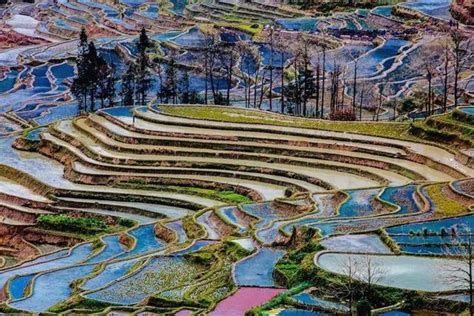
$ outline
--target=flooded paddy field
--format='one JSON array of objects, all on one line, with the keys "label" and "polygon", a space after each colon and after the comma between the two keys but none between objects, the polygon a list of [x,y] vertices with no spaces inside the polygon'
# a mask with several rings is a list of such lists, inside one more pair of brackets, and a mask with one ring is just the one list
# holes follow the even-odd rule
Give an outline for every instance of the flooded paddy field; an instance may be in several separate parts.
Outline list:
[{"label": "flooded paddy field", "polygon": [[474,174],[472,152],[473,83],[470,12],[461,1],[383,1],[361,4],[313,3],[309,6],[278,1],[180,0],[37,1],[0,3],[0,313],[210,315],[344,315],[364,306],[381,315],[400,315],[424,309],[428,314],[469,312],[469,288],[464,275],[474,230]]},{"label": "flooded paddy field", "polygon": [[[235,306],[242,290],[260,289],[267,301],[284,292],[286,275],[301,237],[317,240],[317,250],[307,259],[312,268],[343,275],[343,267],[334,263],[352,260],[361,266],[368,256],[388,269],[385,279],[376,284],[386,287],[430,292],[439,287],[448,292],[454,290],[423,267],[455,264],[457,260],[444,258],[443,254],[459,252],[471,236],[461,230],[463,226],[471,227],[470,215],[463,215],[474,202],[469,192],[471,169],[461,164],[444,165],[444,160],[450,153],[439,147],[407,141],[389,141],[381,137],[361,137],[339,133],[295,128],[277,138],[278,127],[260,125],[256,131],[251,124],[234,123],[227,125],[210,121],[206,129],[200,119],[182,120],[194,126],[180,128],[176,118],[150,108],[142,109],[116,108],[76,119],[63,121],[19,137],[3,138],[4,155],[0,163],[6,174],[2,179],[2,199],[9,200],[1,210],[12,224],[19,214],[11,204],[30,200],[38,211],[36,225],[28,230],[51,229],[40,221],[40,210],[48,210],[47,214],[74,212],[83,216],[130,222],[131,227],[119,232],[106,234],[94,243],[86,242],[0,271],[1,282],[8,296],[5,301],[9,308],[35,312],[55,310],[69,300],[128,306],[135,310],[143,300],[152,306],[164,298],[180,306],[183,297],[216,296],[215,312]],[[289,302],[295,306],[310,304],[327,311],[347,309],[346,303],[324,298],[304,287],[305,293],[295,292]],[[130,113],[150,113],[139,117],[144,124],[137,127],[127,121]],[[320,147],[333,156],[327,162],[322,155],[315,159],[300,153],[317,154]],[[61,281],[54,290],[43,290],[50,277]],[[424,282],[410,283],[404,265],[413,267],[410,273]],[[413,153],[431,158],[429,166],[418,163]],[[232,167],[235,162],[224,157],[227,152],[238,160],[240,168]],[[25,175],[16,183],[10,179],[14,173]],[[167,150],[182,151],[183,155],[164,155]],[[29,152],[23,151],[24,144],[33,144],[35,149]],[[202,137],[207,137],[217,148],[209,147]],[[256,154],[249,156],[246,146],[251,146]],[[214,150],[216,158],[201,155]],[[281,145],[281,152],[273,152],[271,148]],[[257,300],[247,308],[255,308],[261,301]],[[39,172],[47,165],[49,173]],[[331,144],[330,137],[337,137],[337,141]],[[269,158],[281,160],[269,163]],[[49,292],[47,300],[41,296]]]}]

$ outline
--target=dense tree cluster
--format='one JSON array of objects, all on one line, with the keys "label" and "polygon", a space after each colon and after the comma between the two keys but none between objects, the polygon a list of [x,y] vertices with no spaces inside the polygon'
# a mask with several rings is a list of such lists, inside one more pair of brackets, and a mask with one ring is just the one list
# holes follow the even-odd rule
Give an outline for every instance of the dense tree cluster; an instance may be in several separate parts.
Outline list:
[{"label": "dense tree cluster", "polygon": [[78,100],[80,111],[93,111],[97,109],[97,99],[100,99],[100,107],[113,106],[115,103],[115,96],[116,92],[115,88],[117,79],[114,72],[114,65],[108,64],[104,58],[99,55],[93,41],[88,42],[88,37],[84,29],[80,33],[78,52],[78,56],[76,61],[77,67],[77,75],[74,79],[72,85],[71,90]]}]

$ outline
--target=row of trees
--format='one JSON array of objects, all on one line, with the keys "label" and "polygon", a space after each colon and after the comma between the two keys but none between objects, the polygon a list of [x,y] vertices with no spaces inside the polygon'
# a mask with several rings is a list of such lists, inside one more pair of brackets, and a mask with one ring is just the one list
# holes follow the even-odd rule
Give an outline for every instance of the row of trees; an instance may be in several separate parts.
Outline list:
[{"label": "row of trees", "polygon": [[[191,89],[189,74],[185,71],[180,72],[172,55],[170,61],[164,65],[152,65],[148,55],[148,50],[153,46],[144,28],[136,42],[137,54],[136,60],[129,60],[121,77],[115,75],[115,65],[106,61],[97,51],[93,42],[88,40],[88,36],[83,28],[80,35],[78,50],[78,56],[76,60],[77,70],[77,75],[74,79],[71,90],[78,100],[80,111],[93,111],[99,108],[114,106],[120,96],[120,103],[124,105],[145,105],[153,85],[158,84],[157,93],[157,98],[160,102],[171,103],[204,103],[203,99],[196,91]],[[222,95],[214,94],[214,100],[223,100]],[[227,77],[231,80],[233,73],[230,67]],[[100,104],[96,104],[99,98]],[[211,75],[211,84],[213,76]]]},{"label": "row of trees", "polygon": [[[327,71],[326,67],[327,63],[326,52],[328,47],[320,43],[316,43],[309,37],[303,34],[299,36],[296,45],[290,49],[287,42],[280,33],[269,28],[269,40],[263,44],[255,44],[246,42],[228,43],[222,43],[213,35],[208,35],[204,52],[204,61],[203,70],[205,77],[204,98],[203,103],[210,103],[212,98],[213,104],[230,104],[230,91],[235,76],[241,80],[243,88],[243,102],[247,108],[261,108],[264,101],[268,102],[268,109],[298,115],[323,117],[326,112],[333,113],[344,107],[345,97],[343,80],[343,69],[334,58],[334,66],[332,71]],[[216,78],[224,78],[226,82],[226,90],[223,96],[218,88]],[[316,67],[312,64],[315,44],[321,48]],[[274,90],[275,82],[280,85],[277,97]],[[280,108],[275,107],[274,102],[279,100]],[[353,103],[354,108],[356,100],[354,94]],[[357,72],[355,72],[354,83],[357,78]],[[329,94],[330,100],[326,100]]]},{"label": "row of trees", "polygon": [[[189,76],[187,72],[178,69],[174,56],[170,55],[166,64],[153,66],[154,77],[147,51],[152,45],[144,28],[136,44],[138,53],[136,60],[129,62],[119,84],[113,64],[109,64],[98,54],[93,42],[89,42],[84,30],[81,32],[77,62],[78,74],[71,89],[79,101],[81,110],[90,111],[97,109],[96,101],[100,99],[100,107],[113,106],[116,102],[116,89],[120,88],[119,94],[123,105],[146,104],[147,96],[155,81],[159,81],[157,95],[159,101],[169,103],[209,103],[230,105],[231,101],[231,89],[238,77],[241,81],[243,89],[243,101],[246,107],[261,108],[264,101],[268,103],[269,109],[304,116],[323,117],[328,114],[330,119],[355,120],[357,116],[362,120],[362,110],[366,105],[374,110],[373,119],[378,121],[382,106],[393,106],[393,118],[397,117],[397,110],[409,108],[394,99],[387,103],[386,93],[388,82],[381,79],[377,85],[363,81],[358,77],[359,59],[355,55],[350,63],[341,63],[335,55],[330,61],[327,55],[328,46],[321,42],[315,42],[309,35],[301,34],[293,47],[289,48],[281,33],[270,28],[268,32],[268,41],[264,44],[255,44],[243,41],[232,43],[219,41],[217,34],[208,34],[202,51],[203,63],[200,69],[204,76],[203,94],[191,89]],[[460,97],[460,74],[465,69],[469,54],[472,54],[470,43],[459,30],[451,30],[444,46],[429,52],[429,56],[422,56],[423,68],[426,73],[427,91],[424,95],[422,105],[427,114],[433,113],[436,106],[446,112],[449,102],[449,95],[452,91],[454,105],[458,105]],[[434,85],[443,86],[441,99],[435,97]],[[275,82],[280,85],[279,96],[274,95]],[[274,102],[279,100],[280,108],[275,107]],[[266,55],[261,55],[262,45]],[[347,95],[347,90],[351,90],[351,96]],[[221,85],[225,81],[225,90]]]},{"label": "row of trees", "polygon": [[[424,46],[411,53],[415,55],[420,50],[424,55],[418,57],[423,65],[426,75],[426,91],[415,94],[410,98],[405,100],[400,100],[395,97],[390,100],[386,97],[391,89],[388,79],[381,78],[376,85],[365,80],[361,81],[358,74],[359,60],[357,55],[352,56],[350,63],[341,63],[335,55],[331,61],[327,57],[328,47],[320,42],[311,42],[310,38],[303,34],[299,36],[296,44],[292,50],[293,55],[289,64],[285,64],[285,42],[279,35],[275,36],[272,28],[269,33],[270,57],[270,63],[262,66],[264,75],[257,71],[250,81],[256,86],[260,86],[260,101],[264,94],[269,98],[269,108],[273,111],[272,104],[273,71],[276,66],[273,62],[274,56],[281,55],[279,67],[281,75],[280,81],[282,88],[280,94],[281,112],[288,112],[298,115],[323,117],[327,112],[332,119],[355,120],[357,116],[362,120],[362,109],[365,107],[373,109],[373,120],[379,120],[383,107],[393,106],[393,118],[395,119],[401,103],[416,98],[422,97],[421,108],[429,115],[434,113],[435,108],[444,112],[448,109],[452,98],[452,105],[458,106],[461,98],[461,92],[465,87],[461,86],[461,73],[465,70],[472,55],[471,41],[458,28],[454,27],[445,31],[445,45],[433,45],[424,50]],[[436,97],[434,86],[442,87],[442,95]],[[253,101],[253,107],[260,107],[261,103]],[[327,69],[328,63],[332,63],[331,68]],[[266,80],[269,88],[264,88]],[[312,49],[319,50],[315,54]],[[346,91],[352,91],[349,96]],[[249,107],[251,102],[245,102]]]},{"label": "row of trees", "polygon": [[461,92],[466,87],[461,87],[461,74],[466,68],[470,59],[473,54],[471,45],[473,44],[470,39],[464,35],[457,24],[456,27],[446,30],[444,43],[435,47],[422,59],[428,85],[427,90],[425,111],[428,115],[433,114],[435,107],[435,98],[434,87],[435,83],[442,86],[442,93],[440,102],[438,104],[443,113],[448,110],[450,89],[452,96],[454,106],[458,106],[461,96]]},{"label": "row of trees", "polygon": [[[77,74],[72,83],[71,90],[77,99],[80,111],[94,111],[99,107],[101,108],[114,106],[117,102],[117,88],[120,87],[119,95],[121,96],[122,104],[128,105],[139,104],[145,104],[147,96],[153,81],[151,73],[147,50],[151,45],[145,30],[143,28],[137,43],[138,57],[136,61],[130,61],[125,72],[120,79],[116,74],[114,63],[109,63],[98,52],[93,41],[89,41],[86,32],[82,29],[80,35],[76,62]],[[99,106],[96,100],[100,100]],[[121,84],[117,84],[121,80]]]}]

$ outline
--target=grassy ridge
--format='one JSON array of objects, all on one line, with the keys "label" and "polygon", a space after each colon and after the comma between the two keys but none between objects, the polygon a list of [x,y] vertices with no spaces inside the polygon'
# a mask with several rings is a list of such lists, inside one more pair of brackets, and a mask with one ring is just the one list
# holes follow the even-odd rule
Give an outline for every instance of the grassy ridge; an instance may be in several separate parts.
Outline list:
[{"label": "grassy ridge", "polygon": [[215,107],[211,106],[175,106],[161,105],[160,109],[163,113],[176,116],[225,122],[272,125],[316,129],[341,132],[348,132],[376,136],[381,136],[409,140],[419,140],[414,136],[409,134],[410,124],[401,122],[350,122],[334,121],[286,116],[265,111],[251,111],[243,109]]},{"label": "grassy ridge", "polygon": [[194,195],[203,197],[228,203],[249,203],[253,201],[246,196],[240,194],[233,191],[222,191],[218,190],[195,187],[167,186],[163,186],[150,184],[146,184],[135,182],[124,182],[115,184],[115,187],[122,188],[127,188],[147,190],[156,191],[164,191],[171,192]]}]

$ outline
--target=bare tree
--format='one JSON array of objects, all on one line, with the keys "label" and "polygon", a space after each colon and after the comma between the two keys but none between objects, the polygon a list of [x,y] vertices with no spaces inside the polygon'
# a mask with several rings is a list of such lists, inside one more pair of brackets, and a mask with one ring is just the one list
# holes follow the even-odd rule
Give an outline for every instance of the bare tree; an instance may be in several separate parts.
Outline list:
[{"label": "bare tree", "polygon": [[244,97],[245,107],[248,108],[250,107],[250,87],[251,79],[250,81],[251,66],[252,58],[250,45],[247,43],[240,40],[237,44],[236,49],[240,57],[239,69],[240,73],[239,74],[244,84]]},{"label": "bare tree", "polygon": [[323,45],[322,50],[323,48],[322,55],[322,74],[321,101],[321,116],[319,117],[323,118],[324,114],[325,94],[325,85],[326,65],[326,49],[327,49],[325,45]]},{"label": "bare tree", "polygon": [[364,97],[366,92],[366,86],[363,85],[361,89],[360,90],[360,94],[359,111],[359,120],[362,121],[362,110],[364,101]]},{"label": "bare tree", "polygon": [[428,90],[426,107],[427,112],[427,116],[431,115],[434,111],[433,107],[433,101],[432,82],[433,78],[435,75],[436,67],[432,62],[428,61],[426,61],[430,58],[426,58],[424,63],[426,74],[426,78],[428,82]]},{"label": "bare tree", "polygon": [[449,44],[447,40],[446,41],[443,46],[444,56],[443,77],[443,101],[442,99],[443,112],[447,112],[448,94],[448,85],[449,71],[450,59]]},{"label": "bare tree", "polygon": [[272,103],[273,77],[273,72],[274,64],[273,66],[274,58],[273,59],[274,51],[274,29],[272,25],[270,28],[270,58],[269,69],[270,75],[269,80],[269,108],[271,112],[272,110]]},{"label": "bare tree", "polygon": [[353,111],[355,111],[356,105],[357,84],[357,80],[358,60],[359,62],[358,56],[357,58],[353,58],[353,89],[352,93],[353,93],[352,101],[352,105]]},{"label": "bare tree", "polygon": [[206,46],[204,50],[204,59],[205,81],[204,96],[205,100],[205,104],[208,104],[208,99],[209,81],[210,79],[211,87],[214,94],[213,80],[213,76],[214,68],[216,53],[216,37],[211,34],[206,34]]},{"label": "bare tree", "polygon": [[281,71],[280,75],[281,87],[280,97],[281,107],[281,113],[285,113],[285,108],[284,104],[285,100],[285,69],[286,59],[287,57],[285,52],[287,48],[287,44],[284,40],[281,32],[279,30],[277,33],[276,42],[274,42],[274,44],[275,48],[279,51],[280,55],[280,63]]},{"label": "bare tree", "polygon": [[[221,60],[223,50],[225,45],[221,44],[216,33],[208,32],[206,34],[206,46],[204,49],[204,57],[205,79],[205,104],[209,103],[208,97],[209,85],[211,90],[214,103],[220,103],[224,100],[222,94],[220,94],[218,81],[215,77],[220,75],[223,69],[228,80],[229,73],[232,76],[232,68],[228,66],[236,64],[233,58],[226,59],[225,61]],[[217,86],[215,85],[217,80]]]},{"label": "bare tree", "polygon": [[446,255],[457,258],[453,263],[448,265],[447,269],[446,282],[455,288],[464,290],[468,289],[469,293],[469,307],[470,315],[474,315],[474,303],[473,292],[474,272],[473,268],[474,260],[474,255],[472,239],[472,235],[469,227],[463,224],[457,231],[453,231],[454,237],[457,237],[452,247],[447,247],[446,251]]},{"label": "bare tree", "polygon": [[259,51],[257,47],[253,47],[252,51],[252,58],[254,59],[256,71],[253,77],[253,85],[254,89],[253,94],[253,107],[255,108],[259,108],[259,106],[257,102],[257,92],[258,84],[259,80],[262,81],[262,89],[263,87],[264,74],[263,63],[262,58]]},{"label": "bare tree", "polygon": [[339,87],[339,83],[341,72],[341,68],[339,64],[337,63],[336,58],[334,58],[333,63],[333,69],[330,74],[331,81],[331,85],[330,90],[331,91],[330,98],[330,112],[332,115],[336,109],[337,103],[338,105]]},{"label": "bare tree", "polygon": [[310,88],[309,80],[311,80],[309,65],[310,67],[310,58],[309,49],[310,43],[307,37],[302,34],[299,37],[299,48],[302,61],[302,66],[300,71],[303,83],[304,84],[303,89],[303,94],[302,115],[306,117],[307,111],[307,103],[311,93]]},{"label": "bare tree", "polygon": [[348,299],[348,303],[350,311],[350,316],[352,313],[357,286],[355,280],[358,272],[359,264],[352,256],[348,256],[346,260],[342,264],[342,273],[347,276],[347,282],[343,283],[343,290]]},{"label": "bare tree", "polygon": [[225,73],[227,82],[226,97],[226,104],[230,106],[230,91],[232,83],[233,71],[235,66],[238,59],[236,48],[232,45],[222,45],[219,50],[219,56],[222,67]]},{"label": "bare tree", "polygon": [[386,89],[388,83],[388,79],[379,84],[377,91],[378,99],[376,111],[375,111],[373,119],[376,121],[379,121],[380,113],[381,109],[382,111],[382,106],[385,99],[384,93]]},{"label": "bare tree", "polygon": [[377,263],[373,256],[366,254],[365,257],[360,264],[359,271],[357,275],[359,279],[365,283],[365,296],[369,302],[370,302],[374,285],[382,280],[385,273],[385,271],[381,265]]},{"label": "bare tree", "polygon": [[458,106],[459,92],[459,88],[460,74],[464,68],[465,63],[468,59],[467,56],[473,53],[470,50],[470,41],[457,29],[451,30],[452,52],[453,57],[454,61],[454,106]]}]

